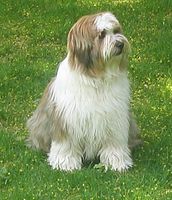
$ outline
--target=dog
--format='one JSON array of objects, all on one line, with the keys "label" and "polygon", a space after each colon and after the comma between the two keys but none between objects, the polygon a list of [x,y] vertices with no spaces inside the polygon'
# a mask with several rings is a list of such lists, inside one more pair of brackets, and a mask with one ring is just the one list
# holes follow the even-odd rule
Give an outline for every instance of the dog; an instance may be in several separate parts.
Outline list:
[{"label": "dog", "polygon": [[130,51],[130,46],[128,40],[123,34],[121,26],[116,17],[111,12],[104,12],[95,14],[84,16],[75,23],[69,32],[67,43],[67,56],[59,65],[56,77],[49,83],[37,108],[27,123],[30,134],[28,140],[28,145],[45,151],[48,155],[48,163],[55,169],[66,171],[71,171],[81,169],[83,160],[92,160],[98,157],[101,164],[107,169],[115,170],[120,172],[126,170],[133,165],[131,154],[131,148],[139,143],[137,125],[133,116],[130,110],[130,86],[127,74],[128,58]]}]

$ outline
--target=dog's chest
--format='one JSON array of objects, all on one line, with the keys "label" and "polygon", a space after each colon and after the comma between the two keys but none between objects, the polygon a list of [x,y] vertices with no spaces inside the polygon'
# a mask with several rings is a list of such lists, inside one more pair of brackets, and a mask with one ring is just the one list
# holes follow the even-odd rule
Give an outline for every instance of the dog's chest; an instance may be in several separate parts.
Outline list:
[{"label": "dog's chest", "polygon": [[68,73],[64,75],[59,73],[54,83],[53,93],[54,95],[54,100],[65,125],[68,129],[72,136],[89,141],[101,141],[106,133],[115,127],[115,122],[117,122],[120,114],[118,113],[127,112],[128,108],[129,96],[129,85],[128,80],[126,75],[122,76],[118,78],[103,80],[98,80],[88,79],[84,77],[75,74]]},{"label": "dog's chest", "polygon": [[78,87],[70,86],[72,87],[67,88],[60,94],[58,99],[57,102],[58,108],[60,109],[60,113],[62,113],[63,118],[67,125],[69,127],[74,130],[71,132],[77,132],[80,136],[84,134],[85,135],[89,133],[87,132],[91,132],[95,134],[98,130],[98,126],[100,131],[101,127],[101,124],[103,124],[105,120],[111,113],[113,104],[112,95],[108,92],[99,91],[96,89],[91,87],[85,87],[81,85]]}]

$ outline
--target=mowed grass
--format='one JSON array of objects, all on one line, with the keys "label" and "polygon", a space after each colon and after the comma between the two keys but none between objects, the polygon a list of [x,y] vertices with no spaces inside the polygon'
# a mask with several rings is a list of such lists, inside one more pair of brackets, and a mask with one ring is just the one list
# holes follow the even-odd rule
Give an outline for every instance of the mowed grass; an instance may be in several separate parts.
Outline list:
[{"label": "mowed grass", "polygon": [[[7,0],[0,3],[0,117],[1,122],[0,139],[0,199],[23,199],[50,200],[48,199],[71,200],[87,199],[128,200],[172,200],[172,194],[172,73],[172,0],[129,0],[106,0],[102,1],[90,0],[57,0],[29,0],[17,1]],[[69,29],[76,20],[83,15],[107,10],[115,13],[123,26],[124,33],[128,37],[132,47],[132,53],[130,59],[129,76],[131,81],[132,97],[132,107],[138,120],[144,145],[133,152],[134,167],[125,173],[121,173],[109,171],[105,172],[102,168],[96,167],[91,163],[85,164],[80,171],[69,173],[52,170],[46,161],[46,156],[41,152],[34,151],[25,147],[25,139],[28,134],[25,125],[27,119],[38,104],[39,100],[46,85],[55,74],[57,65],[66,55],[66,40]]]}]

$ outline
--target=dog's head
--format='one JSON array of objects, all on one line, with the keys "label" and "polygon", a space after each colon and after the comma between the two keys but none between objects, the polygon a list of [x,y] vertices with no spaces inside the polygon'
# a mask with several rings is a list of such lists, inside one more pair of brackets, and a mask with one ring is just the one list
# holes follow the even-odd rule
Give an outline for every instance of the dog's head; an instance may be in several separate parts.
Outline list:
[{"label": "dog's head", "polygon": [[121,26],[119,22],[114,15],[109,12],[99,13],[98,14],[85,16],[78,20],[71,29],[68,35],[68,52],[70,64],[72,68],[81,70],[83,72],[89,75],[96,76],[100,76],[104,72],[105,72],[108,67],[118,67],[122,70],[127,67],[128,55],[130,48],[127,38],[122,34],[122,30]]}]

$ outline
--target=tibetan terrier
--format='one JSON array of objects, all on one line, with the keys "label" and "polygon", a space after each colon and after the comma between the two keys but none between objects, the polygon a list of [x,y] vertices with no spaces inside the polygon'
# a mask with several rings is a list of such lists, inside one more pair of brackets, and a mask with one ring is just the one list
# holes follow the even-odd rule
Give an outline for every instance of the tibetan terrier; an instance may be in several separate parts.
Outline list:
[{"label": "tibetan terrier", "polygon": [[62,170],[69,171],[81,169],[83,159],[89,160],[98,157],[104,166],[113,170],[122,171],[127,169],[132,166],[131,151],[131,147],[136,145],[139,141],[137,134],[138,130],[134,119],[130,111],[130,87],[127,75],[128,55],[130,51],[130,46],[127,38],[123,35],[120,23],[112,13],[108,12],[84,16],[75,23],[69,32],[68,36],[67,47],[68,52],[66,58],[60,63],[56,77],[49,83],[37,108],[29,120],[27,124],[30,134],[28,140],[28,144],[33,147],[44,150],[48,153],[48,161],[52,168]]}]

